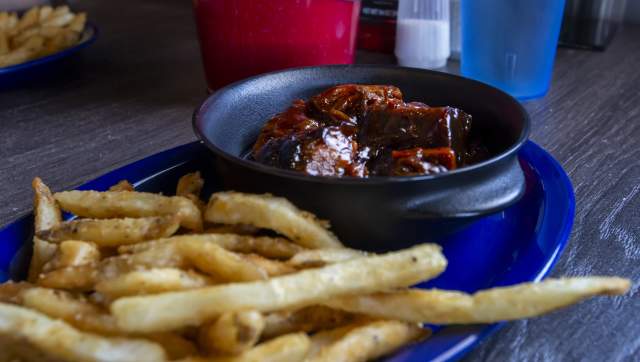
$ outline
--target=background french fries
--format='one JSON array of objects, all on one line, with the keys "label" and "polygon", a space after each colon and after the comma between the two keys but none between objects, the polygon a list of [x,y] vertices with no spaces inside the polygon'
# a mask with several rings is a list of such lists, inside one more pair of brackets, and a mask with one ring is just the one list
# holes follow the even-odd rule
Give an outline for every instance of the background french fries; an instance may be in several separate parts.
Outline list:
[{"label": "background french fries", "polygon": [[60,6],[54,9],[48,6],[30,8],[20,18],[14,13],[0,12],[0,67],[18,64],[57,52],[78,43],[84,30],[86,21],[86,13],[73,14],[67,6]]},{"label": "background french fries", "polygon": [[205,220],[209,222],[232,224],[247,224],[262,228],[271,229],[289,238],[293,241],[307,248],[332,248],[343,247],[338,239],[327,229],[326,224],[318,220],[311,214],[301,211],[284,198],[280,198],[269,195],[253,195],[230,192],[219,192],[211,196],[205,215]]},{"label": "background french fries", "polygon": [[[105,192],[89,191],[52,193],[38,178],[33,181],[36,236],[29,283],[0,283],[0,360],[65,361],[162,361],[166,359],[185,361],[339,361],[352,362],[376,359],[410,343],[426,338],[431,330],[420,328],[418,323],[482,323],[536,316],[595,295],[623,294],[629,287],[629,280],[617,278],[570,278],[491,289],[470,295],[456,291],[405,289],[416,283],[433,278],[445,269],[447,262],[438,245],[424,244],[400,251],[378,255],[345,248],[320,220],[282,199],[266,195],[251,195],[228,192],[214,194],[208,207],[198,198],[204,182],[198,172],[182,176],[173,197],[135,191],[130,183],[123,180]],[[19,22],[29,31],[12,40],[29,47],[42,39],[60,39],[68,29],[40,26],[36,36],[32,23],[74,25],[78,17],[61,16],[66,11],[44,7]],[[0,13],[0,34],[10,20],[17,30],[19,21]],[[77,218],[62,222],[60,208],[75,213]],[[197,233],[203,226],[203,211],[209,223],[206,233]],[[284,237],[272,237],[266,229],[277,232]]]}]

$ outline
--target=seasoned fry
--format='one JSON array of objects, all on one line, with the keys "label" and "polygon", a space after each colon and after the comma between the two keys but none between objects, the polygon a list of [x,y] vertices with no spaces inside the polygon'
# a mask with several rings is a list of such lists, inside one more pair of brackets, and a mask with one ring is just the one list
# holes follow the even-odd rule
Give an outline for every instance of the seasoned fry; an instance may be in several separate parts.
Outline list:
[{"label": "seasoned fry", "polygon": [[141,241],[167,237],[176,232],[179,227],[179,222],[177,218],[173,216],[160,216],[156,217],[131,218],[113,219],[78,219],[61,223],[49,229],[38,232],[37,236],[42,239],[52,242],[60,242],[66,240],[72,240],[91,241],[102,247],[110,247],[140,242]]},{"label": "seasoned fry", "polygon": [[334,308],[357,313],[362,313],[381,318],[397,319],[409,322],[440,324],[455,324],[486,323],[534,317],[597,295],[616,295],[623,294],[628,290],[630,283],[627,279],[602,277],[588,277],[583,278],[549,279],[536,283],[525,283],[513,286],[494,288],[478,292],[472,295],[453,291],[412,289],[398,292],[382,293],[366,296],[352,296],[328,300],[324,303]]},{"label": "seasoned fry", "polygon": [[105,335],[112,335],[123,334],[117,326],[115,318],[99,308],[83,299],[63,291],[35,287],[22,292],[22,303],[25,307],[29,307],[55,319],[61,319],[79,329],[84,331],[93,332]]},{"label": "seasoned fry", "polygon": [[285,334],[297,331],[308,332],[315,332],[321,330],[334,328],[352,322],[361,317],[355,314],[320,306],[311,306],[297,310],[273,312],[265,316],[266,325],[261,337],[266,339]]},{"label": "seasoned fry", "polygon": [[283,275],[292,273],[297,271],[297,269],[284,263],[279,261],[269,259],[256,254],[248,254],[243,256],[243,258],[265,270],[269,277]]},{"label": "seasoned fry", "polygon": [[22,304],[22,293],[26,290],[34,287],[34,285],[30,283],[24,282],[17,282],[10,281],[0,284],[0,303]]},{"label": "seasoned fry", "polygon": [[199,197],[205,181],[201,178],[200,172],[192,172],[184,175],[179,179],[176,190],[176,196],[184,196],[191,195]]},{"label": "seasoned fry", "polygon": [[210,353],[234,354],[238,354],[250,349],[257,343],[265,326],[265,320],[260,312],[248,310],[250,311],[232,312],[224,313],[214,322],[201,327],[198,338],[199,344],[204,350]]},{"label": "seasoned fry", "polygon": [[358,259],[256,282],[227,284],[187,291],[173,292],[149,296],[130,297],[118,299],[111,306],[111,310],[118,320],[119,326],[130,331],[167,331],[184,326],[195,325],[211,319],[223,313],[251,309],[265,312],[311,305],[338,296],[372,292],[407,286],[432,278],[442,272],[446,266],[446,260],[441,253],[441,248],[433,244],[424,244],[401,251]]},{"label": "seasoned fry", "polygon": [[309,337],[303,333],[296,333],[279,337],[260,344],[249,350],[237,356],[231,356],[203,358],[195,357],[182,360],[181,362],[298,362],[303,361],[309,349],[310,343]]},{"label": "seasoned fry", "polygon": [[183,358],[197,354],[197,349],[194,343],[179,335],[174,333],[157,333],[145,335],[143,337],[156,343],[162,346],[171,360]]},{"label": "seasoned fry", "polygon": [[18,29],[23,30],[33,26],[37,24],[39,20],[39,8],[37,7],[32,7],[34,8],[30,8],[27,12],[23,14],[19,21],[17,25]]},{"label": "seasoned fry", "polygon": [[337,248],[342,246],[338,239],[319,221],[311,214],[300,210],[284,198],[280,198],[269,195],[255,195],[232,192],[220,192],[212,195],[205,214],[205,220],[209,222],[232,224],[247,224],[262,228],[270,229],[288,237],[295,242],[305,247],[312,248]]},{"label": "seasoned fry", "polygon": [[201,243],[190,241],[185,241],[177,245],[180,252],[196,268],[222,281],[243,281],[266,280],[269,276],[266,270],[257,264],[239,254],[231,252],[213,243]]},{"label": "seasoned fry", "polygon": [[228,250],[243,253],[255,253],[268,258],[279,259],[286,259],[305,249],[297,245],[290,242],[283,238],[259,237],[246,236],[230,234],[202,234],[200,235],[186,235],[174,236],[169,238],[122,246],[118,248],[118,253],[134,253],[149,249],[161,244],[169,244],[167,243],[179,244],[184,242],[191,241],[198,243],[211,243],[216,244]]},{"label": "seasoned fry", "polygon": [[52,259],[45,264],[42,269],[45,273],[60,268],[78,266],[92,264],[97,264],[100,260],[100,252],[94,243],[72,240],[68,240],[60,243]]},{"label": "seasoned fry", "polygon": [[325,345],[314,351],[313,355],[308,357],[305,361],[312,362],[362,362],[378,358],[388,354],[406,344],[424,338],[429,335],[430,331],[419,327],[415,325],[397,321],[374,321],[363,324],[355,325],[336,341]]},{"label": "seasoned fry", "polygon": [[83,12],[76,14],[73,20],[69,23],[68,28],[73,31],[79,33],[80,33],[84,30],[87,17],[87,14]]},{"label": "seasoned fry", "polygon": [[108,297],[114,299],[124,296],[154,294],[163,292],[190,289],[202,287],[211,284],[211,279],[191,271],[185,271],[173,268],[159,268],[155,269],[134,271],[112,279],[103,280],[96,284],[95,290]]},{"label": "seasoned fry", "polygon": [[[68,361],[92,362],[115,361],[166,361],[165,351],[157,344],[139,339],[108,338],[80,331],[62,321],[52,319],[40,313],[22,307],[0,303],[0,340],[7,341],[14,340],[16,345],[22,346],[26,344],[54,359]],[[13,343],[7,343],[6,348],[13,348]]]},{"label": "seasoned fry", "polygon": [[98,273],[93,265],[84,265],[80,266],[60,268],[40,275],[37,281],[38,285],[49,288],[74,290],[81,291],[91,290],[98,278]]},{"label": "seasoned fry", "polygon": [[357,250],[345,248],[336,248],[334,249],[317,249],[301,251],[292,257],[288,262],[288,264],[297,268],[307,268],[318,267],[326,265],[364,257],[367,256],[367,253]]},{"label": "seasoned fry", "polygon": [[209,224],[203,233],[231,234],[244,235],[255,235],[261,230],[253,225],[239,224],[228,225],[224,224]]},{"label": "seasoned fry", "polygon": [[176,215],[179,219],[182,226],[189,229],[198,231],[202,230],[202,218],[200,210],[191,200],[179,196],[169,197],[150,193],[114,191],[101,192],[93,191],[68,191],[53,194],[61,208],[82,217],[96,218],[133,217],[141,217],[171,215]]},{"label": "seasoned fry", "polygon": [[135,191],[135,189],[133,185],[126,180],[122,180],[110,187],[108,191]]},{"label": "seasoned fry", "polygon": [[[61,213],[49,188],[44,184],[40,178],[36,177],[31,184],[34,191],[34,229],[36,233],[56,226],[62,221]],[[42,268],[55,254],[57,246],[49,243],[34,236],[33,252],[28,275],[28,280],[32,282],[36,281]]]}]

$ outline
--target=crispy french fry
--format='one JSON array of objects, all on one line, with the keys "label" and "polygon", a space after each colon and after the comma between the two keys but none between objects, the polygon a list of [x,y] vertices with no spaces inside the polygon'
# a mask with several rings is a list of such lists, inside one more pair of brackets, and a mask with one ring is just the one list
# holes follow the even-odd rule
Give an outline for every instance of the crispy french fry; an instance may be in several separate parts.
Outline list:
[{"label": "crispy french fry", "polygon": [[64,291],[37,287],[26,290],[22,293],[22,304],[26,307],[36,310],[54,319],[61,319],[79,329],[84,331],[93,332],[105,335],[113,335],[122,334],[117,325],[115,318],[96,306],[81,298]]},{"label": "crispy french fry", "polygon": [[309,349],[310,342],[308,336],[303,333],[296,333],[279,337],[260,344],[249,350],[237,356],[227,356],[204,358],[194,357],[183,360],[180,362],[298,362],[303,361]]},{"label": "crispy french fry", "polygon": [[155,269],[134,271],[112,279],[105,279],[96,284],[95,290],[108,297],[114,299],[124,296],[152,294],[160,293],[170,291],[191,289],[205,286],[211,284],[211,280],[203,275],[190,271],[185,271],[173,268],[159,268]]},{"label": "crispy french fry", "polygon": [[230,234],[245,235],[254,235],[258,233],[260,229],[256,227],[251,225],[239,224],[230,225],[222,224],[209,224],[204,231],[204,233]]},{"label": "crispy french fry", "polygon": [[63,27],[71,23],[74,19],[74,15],[70,13],[64,13],[66,14],[61,14],[57,16],[53,16],[53,14],[45,20],[42,23],[43,26],[48,26]]},{"label": "crispy french fry", "polygon": [[150,249],[158,245],[171,243],[177,244],[189,241],[200,243],[213,243],[231,251],[243,253],[255,253],[268,258],[277,259],[286,259],[305,249],[297,245],[290,242],[284,238],[258,237],[229,234],[202,234],[200,235],[185,235],[173,236],[169,238],[121,246],[117,249],[119,253],[134,253]]},{"label": "crispy french fry", "polygon": [[108,191],[135,191],[135,189],[133,185],[126,180],[122,180],[110,187]]},{"label": "crispy french fry", "polygon": [[97,362],[110,361],[166,361],[165,351],[157,344],[139,339],[108,338],[85,332],[82,332],[62,321],[53,319],[42,314],[23,307],[0,303],[0,341],[15,341],[7,344],[6,348],[14,348],[14,344],[22,346],[28,345],[48,356],[53,360]]},{"label": "crispy french fry", "polygon": [[53,11],[53,8],[50,6],[43,6],[40,8],[38,22],[42,23],[45,20],[50,16]]},{"label": "crispy french fry", "polygon": [[141,337],[148,339],[162,346],[171,360],[183,358],[197,354],[197,349],[194,343],[179,335],[174,333],[156,333],[142,336]]},{"label": "crispy french fry", "polygon": [[337,248],[342,246],[338,239],[314,215],[300,210],[284,198],[280,198],[269,195],[256,195],[231,192],[220,192],[212,195],[205,214],[205,221],[228,224],[247,224],[262,228],[270,229],[288,237],[295,242],[305,247],[312,248]]},{"label": "crispy french fry", "polygon": [[629,280],[619,278],[599,277],[587,277],[583,278],[549,279],[536,283],[525,283],[508,287],[500,287],[478,292],[472,295],[454,291],[412,289],[404,291],[338,298],[327,300],[325,304],[335,308],[356,313],[362,313],[380,318],[396,319],[411,322],[439,324],[457,324],[486,323],[534,317],[597,295],[615,295],[624,294],[628,289],[630,284]]},{"label": "crispy french fry", "polygon": [[34,285],[30,283],[26,282],[17,282],[10,281],[0,284],[0,303],[22,304],[22,293],[26,290],[34,287]]},{"label": "crispy french fry", "polygon": [[420,328],[416,325],[397,321],[374,321],[362,324],[358,324],[347,330],[345,334],[332,343],[330,342],[314,351],[313,355],[307,357],[306,361],[311,362],[363,362],[384,356],[407,344],[426,337],[430,334],[429,330]]},{"label": "crispy french fry", "polygon": [[18,23],[17,26],[20,30],[23,30],[34,26],[38,24],[39,18],[39,7],[31,7],[27,12],[23,14]]},{"label": "crispy french fry", "polygon": [[49,229],[38,232],[37,236],[42,239],[52,242],[60,242],[66,240],[72,240],[91,241],[102,247],[110,247],[140,242],[140,241],[160,238],[169,236],[176,232],[179,227],[179,222],[177,218],[173,216],[158,216],[156,217],[109,219],[81,219],[69,221],[56,225]]},{"label": "crispy french fry", "polygon": [[100,259],[100,252],[96,245],[92,243],[72,240],[68,240],[60,243],[53,257],[44,265],[42,269],[45,273],[59,268],[85,265],[90,264],[97,264]]},{"label": "crispy french fry", "polygon": [[[36,177],[32,182],[32,186],[34,193],[34,229],[36,233],[57,226],[62,220],[60,210],[49,188],[44,184],[40,178]],[[36,281],[43,267],[56,254],[57,246],[49,243],[38,238],[34,237],[33,251],[28,274],[28,280],[32,282]]]},{"label": "crispy french fry", "polygon": [[2,32],[8,29],[8,25],[9,13],[5,11],[1,11],[0,14],[0,32]]},{"label": "crispy french fry", "polygon": [[9,39],[7,35],[3,30],[0,30],[0,56],[8,54],[10,51],[9,43]]},{"label": "crispy french fry", "polygon": [[164,331],[186,326],[199,324],[223,313],[251,309],[265,312],[311,305],[339,296],[373,292],[412,285],[420,281],[427,280],[441,273],[446,266],[446,261],[439,246],[432,244],[424,244],[401,251],[358,259],[278,277],[263,281],[229,284],[202,288],[188,291],[172,292],[149,296],[128,297],[119,299],[111,305],[111,310],[122,328],[131,331]]},{"label": "crispy french fry", "polygon": [[357,250],[345,248],[336,248],[332,249],[317,249],[301,251],[293,256],[288,262],[288,264],[297,268],[307,268],[318,267],[339,262],[341,262],[358,258],[366,257],[368,253]]},{"label": "crispy french fry", "polygon": [[94,266],[90,265],[84,265],[80,266],[60,268],[40,275],[37,280],[37,285],[49,288],[75,290],[82,291],[91,290],[98,278],[98,273]]},{"label": "crispy french fry", "polygon": [[253,347],[258,341],[265,326],[265,322],[264,318],[260,312],[248,310],[250,311],[232,312],[226,313],[222,315],[215,321],[209,324],[205,324],[200,328],[198,340],[200,346],[206,351],[213,354],[217,353],[228,354],[239,354]]},{"label": "crispy french fry", "polygon": [[86,22],[87,16],[87,14],[83,12],[76,14],[72,21],[69,23],[67,27],[71,30],[75,32],[80,33],[84,30]]},{"label": "crispy french fry", "polygon": [[297,271],[297,269],[283,262],[266,258],[256,254],[248,254],[241,256],[245,259],[265,270],[270,277],[288,274],[292,273]]},{"label": "crispy french fry", "polygon": [[183,175],[179,180],[176,189],[176,196],[182,196],[193,195],[199,197],[205,181],[201,178],[200,172],[194,172]]},{"label": "crispy french fry", "polygon": [[139,192],[119,192],[109,191],[105,192],[89,191],[68,191],[53,194],[61,208],[82,217],[98,218],[129,217],[142,217],[168,215],[177,215],[183,227],[198,231],[202,230],[202,219],[200,209],[190,200],[179,196],[169,197],[156,194]]},{"label": "crispy french fry", "polygon": [[298,331],[305,332],[314,332],[326,329],[335,328],[354,321],[360,317],[354,314],[321,306],[311,306],[302,309],[290,311],[281,311],[270,313],[265,316],[265,327],[261,337],[266,339],[281,335]]},{"label": "crispy french fry", "polygon": [[195,267],[221,281],[246,281],[263,280],[267,279],[269,275],[265,269],[248,259],[239,254],[231,252],[213,243],[201,243],[190,241],[186,241],[178,244],[178,248],[184,257]]}]

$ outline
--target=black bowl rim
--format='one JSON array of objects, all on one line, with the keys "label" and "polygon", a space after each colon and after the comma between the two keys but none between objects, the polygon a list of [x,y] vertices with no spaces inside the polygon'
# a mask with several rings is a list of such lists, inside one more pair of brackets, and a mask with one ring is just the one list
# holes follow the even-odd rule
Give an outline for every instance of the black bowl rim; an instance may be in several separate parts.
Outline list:
[{"label": "black bowl rim", "polygon": [[[237,81],[217,90],[202,101],[195,110],[192,117],[192,126],[197,137],[213,152],[233,163],[237,163],[252,170],[278,176],[296,179],[302,181],[321,183],[352,184],[378,184],[411,182],[431,180],[468,174],[494,164],[511,157],[521,148],[528,139],[530,132],[530,118],[528,113],[519,101],[502,90],[479,81],[453,74],[417,68],[403,67],[395,65],[363,64],[351,64],[343,65],[332,65],[310,66],[291,68],[261,74]],[[205,136],[198,125],[202,113],[223,93],[242,84],[253,81],[262,77],[298,71],[317,69],[350,69],[348,68],[379,69],[390,69],[422,73],[428,73],[439,77],[450,78],[465,81],[490,91],[497,92],[511,100],[518,108],[523,117],[524,124],[519,139],[505,151],[485,161],[458,169],[438,174],[411,176],[378,176],[365,178],[353,177],[319,176],[308,175],[300,172],[273,167],[239,157],[229,153],[218,147]]]}]

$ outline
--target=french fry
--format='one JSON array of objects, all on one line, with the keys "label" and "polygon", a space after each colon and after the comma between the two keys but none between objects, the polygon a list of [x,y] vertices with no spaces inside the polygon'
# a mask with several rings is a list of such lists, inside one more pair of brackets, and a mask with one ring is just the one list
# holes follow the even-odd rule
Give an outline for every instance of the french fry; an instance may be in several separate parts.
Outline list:
[{"label": "french fry", "polygon": [[260,312],[248,310],[250,311],[232,312],[223,314],[215,321],[209,324],[203,325],[200,329],[198,340],[200,346],[209,353],[213,354],[218,353],[236,355],[248,350],[257,343],[265,326],[265,322],[264,318]]},{"label": "french fry", "polygon": [[[36,177],[32,182],[32,186],[34,193],[34,229],[36,233],[56,226],[62,221],[61,213],[49,188],[44,184],[40,178]],[[55,254],[57,247],[55,244],[51,244],[34,236],[33,245],[33,250],[28,275],[28,280],[32,282],[36,281],[43,267]]]},{"label": "french fry", "polygon": [[53,194],[61,208],[82,217],[96,218],[133,217],[146,217],[150,216],[177,215],[182,226],[189,229],[198,231],[202,230],[202,219],[200,209],[190,200],[179,196],[169,197],[156,194],[139,192],[119,192],[109,191],[105,192],[89,191],[68,191]]},{"label": "french fry", "polygon": [[0,56],[8,54],[10,51],[9,45],[9,41],[8,37],[3,30],[0,30]]},{"label": "french fry", "polygon": [[404,291],[338,298],[325,301],[326,305],[339,309],[356,313],[361,313],[380,318],[396,319],[409,322],[440,324],[457,324],[488,323],[534,317],[597,295],[615,295],[624,294],[630,286],[629,280],[619,278],[599,277],[551,279],[536,283],[525,283],[514,286],[494,288],[478,292],[472,295],[453,291],[412,289]]},{"label": "french fry", "polygon": [[7,348],[18,348],[27,345],[50,357],[51,360],[77,361],[88,362],[119,361],[166,361],[165,351],[157,344],[140,339],[109,338],[100,336],[90,333],[82,332],[62,321],[53,319],[29,309],[9,304],[0,303],[0,341],[16,341],[6,345]]},{"label": "french fry", "polygon": [[287,259],[304,249],[297,245],[283,238],[262,237],[258,237],[229,234],[201,234],[199,235],[185,235],[173,236],[169,238],[121,246],[117,249],[119,253],[133,253],[147,250],[161,244],[167,244],[169,243],[178,244],[189,241],[200,243],[212,243],[220,246],[228,250],[241,253],[255,253],[268,258],[277,259]]},{"label": "french fry", "polygon": [[211,284],[211,280],[203,275],[190,271],[185,271],[173,268],[156,268],[158,269],[141,270],[128,273],[112,279],[105,279],[96,284],[95,290],[111,299],[115,299],[124,296],[154,294],[163,292],[190,289],[202,287]]},{"label": "french fry", "polygon": [[357,250],[345,248],[335,248],[333,249],[315,249],[302,251],[294,255],[288,262],[288,264],[297,268],[307,268],[320,267],[325,265],[359,258],[366,257],[367,253]]},{"label": "french fry", "polygon": [[122,180],[117,183],[109,188],[109,191],[135,191],[134,186],[126,180]]},{"label": "french fry", "polygon": [[32,27],[38,24],[39,18],[39,7],[31,7],[27,12],[23,14],[18,23],[17,26],[19,30],[24,30],[28,28]]},{"label": "french fry", "polygon": [[265,316],[265,326],[262,334],[262,338],[267,339],[277,336],[297,331],[306,332],[314,332],[326,329],[331,329],[354,321],[360,317],[354,314],[321,306],[311,306],[302,309],[290,311],[281,311],[270,313]]},{"label": "french fry", "polygon": [[115,318],[99,308],[83,299],[64,291],[37,287],[26,290],[22,292],[22,304],[26,307],[33,309],[50,317],[56,319],[61,319],[79,329],[84,331],[97,333],[105,335],[117,335],[122,333],[118,327]]},{"label": "french fry", "polygon": [[73,31],[79,33],[80,33],[84,30],[86,22],[87,16],[87,14],[83,12],[76,14],[73,20],[68,24],[68,28]]},{"label": "french fry", "polygon": [[197,354],[197,349],[194,343],[175,333],[157,333],[140,336],[152,341],[162,346],[166,352],[170,360],[183,358]]},{"label": "french fry", "polygon": [[42,268],[43,272],[48,272],[60,268],[78,266],[98,263],[100,259],[100,252],[95,244],[87,242],[71,240],[67,240],[60,243],[53,257]]},{"label": "french fry", "polygon": [[53,14],[50,16],[44,21],[42,23],[43,26],[48,26],[63,27],[71,23],[74,19],[74,15],[70,13],[66,13],[55,16]]},{"label": "french fry", "polygon": [[389,320],[390,321],[374,321],[362,324],[357,324],[350,328],[344,328],[339,332],[345,334],[333,342],[329,342],[313,351],[312,356],[307,356],[306,361],[311,362],[363,362],[381,357],[390,353],[408,343],[414,342],[424,338],[430,334],[429,330],[420,328],[416,325],[402,322]]},{"label": "french fry", "polygon": [[38,22],[42,23],[45,20],[50,16],[53,11],[53,8],[50,6],[43,6],[41,7],[40,8]]},{"label": "french fry", "polygon": [[180,362],[298,362],[303,361],[309,349],[310,344],[309,337],[303,333],[296,333],[279,337],[260,344],[249,350],[237,356],[225,356],[205,358],[194,357],[183,360]]},{"label": "french fry", "polygon": [[116,317],[120,326],[125,330],[142,332],[165,331],[187,326],[194,326],[227,312],[253,309],[263,312],[307,306],[339,296],[367,293],[412,285],[420,281],[427,280],[441,273],[447,265],[439,246],[432,244],[424,244],[401,251],[363,258],[273,278],[265,281],[226,284],[186,291],[172,292],[149,296],[127,297],[116,300],[111,306],[111,311]]},{"label": "french fry", "polygon": [[269,275],[265,269],[248,259],[238,254],[228,251],[221,247],[213,243],[201,243],[189,241],[178,244],[178,248],[184,257],[195,267],[221,281],[243,281],[266,280]]},{"label": "french fry", "polygon": [[220,192],[212,195],[205,213],[205,221],[226,224],[247,224],[262,228],[270,229],[288,237],[295,242],[307,248],[338,248],[343,246],[338,239],[327,229],[325,224],[317,219],[314,215],[300,210],[284,198],[280,198],[269,195],[255,195],[232,192]]},{"label": "french fry", "polygon": [[94,266],[90,265],[83,265],[80,266],[60,268],[46,273],[40,274],[37,280],[37,285],[49,288],[83,291],[91,290],[98,278],[98,273]]},{"label": "french fry", "polygon": [[173,216],[160,216],[156,217],[132,218],[112,219],[81,219],[69,221],[56,225],[49,229],[38,232],[37,236],[42,239],[52,242],[60,242],[66,240],[72,240],[91,241],[102,247],[110,247],[135,243],[146,240],[155,239],[169,236],[176,232],[179,227],[179,222],[177,218]]},{"label": "french fry", "polygon": [[201,178],[200,172],[194,172],[183,175],[179,180],[176,189],[176,196],[184,196],[191,195],[199,197],[205,181]]},{"label": "french fry", "polygon": [[258,233],[260,229],[256,227],[251,225],[239,224],[230,225],[220,224],[209,224],[203,233],[229,234],[246,235],[254,235]]},{"label": "french fry", "polygon": [[34,285],[30,283],[26,282],[17,282],[10,281],[0,284],[0,303],[22,304],[22,293],[26,290],[34,287]]},{"label": "french fry", "polygon": [[247,254],[242,257],[266,271],[267,275],[271,277],[274,276],[289,274],[297,271],[297,269],[283,262],[266,258],[256,254]]}]

